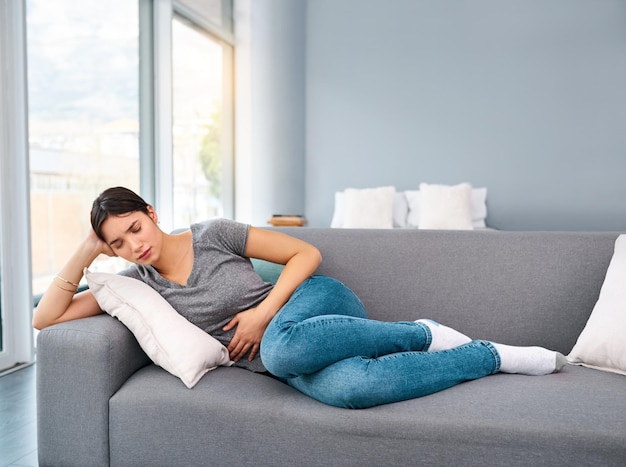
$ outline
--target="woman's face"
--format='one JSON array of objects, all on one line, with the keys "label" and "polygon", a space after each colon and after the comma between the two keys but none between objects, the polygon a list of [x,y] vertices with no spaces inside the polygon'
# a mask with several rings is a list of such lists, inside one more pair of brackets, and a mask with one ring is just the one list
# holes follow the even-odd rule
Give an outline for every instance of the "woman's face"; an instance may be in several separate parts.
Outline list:
[{"label": "woman's face", "polygon": [[155,211],[148,205],[148,215],[140,211],[136,211],[120,215],[111,215],[102,224],[101,231],[106,242],[115,254],[131,262],[139,264],[153,264],[157,261],[161,251],[162,233],[157,224],[157,216]]}]

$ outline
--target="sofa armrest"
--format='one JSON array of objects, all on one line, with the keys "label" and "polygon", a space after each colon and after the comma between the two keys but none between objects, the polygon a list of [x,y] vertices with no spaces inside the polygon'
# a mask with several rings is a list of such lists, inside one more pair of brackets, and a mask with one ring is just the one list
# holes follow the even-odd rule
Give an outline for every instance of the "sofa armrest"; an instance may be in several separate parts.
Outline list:
[{"label": "sofa armrest", "polygon": [[151,362],[130,331],[117,320],[107,315],[77,320],[52,326],[41,331],[37,339],[37,404],[39,465],[91,465],[109,465],[109,399],[134,372]]}]

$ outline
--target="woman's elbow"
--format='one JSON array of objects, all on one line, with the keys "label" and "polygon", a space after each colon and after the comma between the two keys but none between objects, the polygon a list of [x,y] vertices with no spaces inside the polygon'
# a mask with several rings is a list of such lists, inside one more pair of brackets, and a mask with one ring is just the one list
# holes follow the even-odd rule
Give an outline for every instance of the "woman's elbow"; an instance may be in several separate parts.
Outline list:
[{"label": "woman's elbow", "polygon": [[55,324],[55,320],[51,319],[46,310],[42,309],[38,306],[35,310],[31,323],[33,328],[37,330],[41,330]]},{"label": "woman's elbow", "polygon": [[49,326],[38,316],[36,312],[32,319],[32,327],[37,330],[41,330],[46,327]]},{"label": "woman's elbow", "polygon": [[314,263],[316,268],[321,264],[322,260],[322,256],[320,250],[315,247],[310,247],[312,248],[311,255],[312,260]]}]

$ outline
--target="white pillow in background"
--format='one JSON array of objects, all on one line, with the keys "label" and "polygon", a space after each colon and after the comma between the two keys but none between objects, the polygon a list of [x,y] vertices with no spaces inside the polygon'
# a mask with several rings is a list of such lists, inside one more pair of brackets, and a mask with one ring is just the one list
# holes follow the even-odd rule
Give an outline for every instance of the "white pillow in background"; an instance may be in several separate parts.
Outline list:
[{"label": "white pillow in background", "polygon": [[221,365],[230,367],[233,363],[229,357],[228,350],[217,340],[182,316],[155,290],[140,280],[115,274],[91,272],[86,268],[84,274],[90,289],[102,310],[119,319],[134,335],[141,347],[154,363],[182,380],[185,385],[190,389],[200,380],[203,375]]},{"label": "white pillow in background", "polygon": [[439,229],[472,230],[471,199],[472,186],[468,183],[463,183],[452,186],[420,183],[420,214],[418,226],[419,229]]},{"label": "white pillow in background", "polygon": [[395,192],[394,196],[393,207],[393,227],[402,228],[407,227],[408,208],[408,204],[407,199],[404,193],[400,192]]},{"label": "white pillow in background", "polygon": [[[405,226],[408,212],[408,206],[402,193],[396,193],[394,187],[381,187],[379,188],[355,189],[351,188],[335,193],[335,202],[333,216],[330,227],[335,228],[388,228]],[[388,213],[391,217],[391,227],[388,221]],[[389,205],[391,197],[391,208]]]},{"label": "white pillow in background", "polygon": [[420,218],[420,199],[421,199],[419,190],[406,190],[405,193],[409,210],[407,217],[407,225],[410,227],[418,227]]},{"label": "white pillow in background", "polygon": [[[406,197],[403,192],[395,192],[393,204],[393,227],[403,228],[407,226],[407,218],[409,209]],[[332,228],[343,228],[345,224],[345,192],[335,192],[335,201],[333,215],[330,226]]]},{"label": "white pillow in background", "polygon": [[343,228],[345,221],[345,192],[335,192],[333,219],[332,217],[330,228]]},{"label": "white pillow in background", "polygon": [[610,372],[626,375],[626,234],[622,234],[616,239],[614,252],[611,260],[597,301],[588,320],[575,345],[568,356],[568,360],[572,363]]},{"label": "white pillow in background", "polygon": [[[475,228],[486,228],[487,207],[486,204],[487,188],[483,187],[481,188],[472,188],[471,197],[471,206],[472,226]],[[420,207],[420,190],[408,190],[404,192],[408,205],[407,226],[412,227],[419,227]]]},{"label": "white pillow in background", "polygon": [[486,227],[487,207],[486,205],[487,189],[485,186],[480,188],[472,188],[471,197],[471,209],[472,223],[474,228],[482,228]]},{"label": "white pillow in background", "polygon": [[393,207],[395,188],[392,186],[374,188],[358,189],[349,188],[345,190],[345,215],[344,228],[393,228]]}]

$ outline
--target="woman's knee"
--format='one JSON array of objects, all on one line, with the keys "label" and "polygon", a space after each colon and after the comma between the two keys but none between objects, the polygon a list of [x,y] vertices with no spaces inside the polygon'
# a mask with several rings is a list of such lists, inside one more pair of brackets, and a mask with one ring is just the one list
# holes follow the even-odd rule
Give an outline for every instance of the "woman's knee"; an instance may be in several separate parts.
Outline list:
[{"label": "woman's knee", "polygon": [[341,282],[333,278],[326,276],[313,276],[311,283],[313,289],[313,294],[318,298],[321,312],[320,314],[334,314],[364,318],[367,318],[365,309],[361,301],[351,289]]}]

